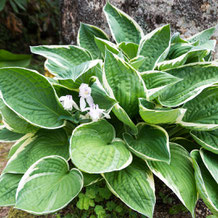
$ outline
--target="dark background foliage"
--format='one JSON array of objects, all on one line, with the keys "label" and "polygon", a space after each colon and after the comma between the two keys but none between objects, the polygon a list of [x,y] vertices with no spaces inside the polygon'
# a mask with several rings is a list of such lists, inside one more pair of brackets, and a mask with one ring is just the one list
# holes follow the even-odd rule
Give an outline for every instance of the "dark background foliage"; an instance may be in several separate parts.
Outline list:
[{"label": "dark background foliage", "polygon": [[[7,0],[2,11],[0,13],[0,48],[8,50],[15,53],[29,53],[29,45],[50,44],[59,44],[59,0],[16,0]],[[21,4],[21,6],[15,3],[17,2]]]}]

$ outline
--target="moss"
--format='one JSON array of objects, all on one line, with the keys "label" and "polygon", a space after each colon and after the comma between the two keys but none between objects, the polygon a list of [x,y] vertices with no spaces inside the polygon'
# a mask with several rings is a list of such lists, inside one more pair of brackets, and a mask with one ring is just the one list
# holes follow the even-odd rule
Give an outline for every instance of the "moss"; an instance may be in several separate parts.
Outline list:
[{"label": "moss", "polygon": [[17,209],[11,208],[8,215],[8,218],[35,218],[36,216],[29,214],[23,211]]}]

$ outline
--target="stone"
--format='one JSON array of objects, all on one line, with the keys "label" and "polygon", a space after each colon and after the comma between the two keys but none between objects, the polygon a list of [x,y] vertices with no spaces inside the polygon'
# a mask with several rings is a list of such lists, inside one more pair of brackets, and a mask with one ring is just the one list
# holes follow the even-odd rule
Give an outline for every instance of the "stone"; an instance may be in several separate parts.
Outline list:
[{"label": "stone", "polygon": [[[218,0],[192,0],[194,1],[186,0],[110,0],[111,3],[128,14],[137,21],[139,25],[143,28],[144,32],[147,33],[158,27],[169,23],[171,26],[172,32],[180,32],[184,37],[188,37],[208,28],[216,25],[218,20]],[[77,33],[79,28],[80,22],[91,24],[99,27],[105,31],[110,36],[110,32],[103,11],[103,7],[106,3],[106,0],[62,0],[61,5],[61,35],[62,43],[67,44],[76,44]],[[218,29],[213,36],[215,40],[218,36]],[[216,51],[216,59],[218,55]]]}]

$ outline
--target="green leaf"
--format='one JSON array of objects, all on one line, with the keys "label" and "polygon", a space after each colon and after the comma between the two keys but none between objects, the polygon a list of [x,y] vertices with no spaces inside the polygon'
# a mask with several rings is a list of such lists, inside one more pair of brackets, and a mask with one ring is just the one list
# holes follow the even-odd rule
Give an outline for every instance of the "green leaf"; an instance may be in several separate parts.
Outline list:
[{"label": "green leaf", "polygon": [[187,60],[188,56],[189,53],[186,53],[176,58],[170,60],[166,60],[162,62],[159,62],[156,66],[157,69],[160,70],[165,70],[178,67],[184,65]]},{"label": "green leaf", "polygon": [[[208,54],[207,52],[208,55],[210,51],[214,51],[215,53],[216,40],[209,40],[205,42],[205,43],[194,46],[188,53],[192,53],[195,54],[194,52],[207,50]],[[196,54],[198,54],[197,52]]]},{"label": "green leaf", "polygon": [[197,62],[202,61],[203,57],[204,58],[212,52],[210,51],[214,51],[216,43],[216,40],[208,40],[202,44],[192,45],[188,43],[181,43],[173,44],[169,53],[169,59],[171,59],[172,60],[167,60],[157,64],[158,69],[160,70],[164,70],[177,67],[185,64],[186,63]]},{"label": "green leaf", "polygon": [[204,164],[202,160],[198,150],[195,150],[191,152],[191,156],[193,161],[193,165],[195,170],[195,177],[197,188],[201,198],[202,198],[207,207],[216,215],[218,215],[218,197],[217,199],[218,193],[218,186],[216,182],[207,169]]},{"label": "green leaf", "polygon": [[143,36],[144,35],[142,30],[138,24],[130,17],[125,13],[114,6],[107,2],[104,8],[104,12],[111,31],[112,35],[114,39],[117,43],[126,42],[132,42],[138,44]]},{"label": "green leaf", "polygon": [[112,193],[123,201],[127,206],[136,211],[151,218],[154,210],[155,200],[155,190],[153,176],[151,172],[146,165],[146,163],[138,159],[134,159],[133,163],[129,166],[121,171],[108,173],[103,174],[108,186]]},{"label": "green leaf", "polygon": [[88,84],[90,80],[91,77],[93,76],[97,76],[98,72],[99,72],[98,67],[99,66],[96,66],[92,69],[91,69],[78,77],[76,80],[77,81],[74,81],[71,79],[58,80],[58,83],[66,88],[70,90],[73,90],[78,92],[79,88],[82,83],[84,83]]},{"label": "green leaf", "polygon": [[206,150],[202,149],[200,151],[200,155],[203,162],[206,167],[218,185],[218,162],[217,155]]},{"label": "green leaf", "polygon": [[0,177],[0,206],[10,206],[15,204],[15,198],[16,192],[18,185],[19,182],[23,175],[17,174],[2,174]]},{"label": "green leaf", "polygon": [[181,79],[182,80],[178,82],[169,86],[164,91],[159,97],[159,99],[160,103],[164,106],[172,107],[176,107],[181,105],[197,96],[202,90],[212,85],[218,81],[218,64],[214,63],[195,63],[168,70],[166,72]]},{"label": "green leaf", "polygon": [[117,56],[112,53],[108,51],[106,53],[103,78],[104,77],[103,81],[104,85],[111,96],[112,97],[113,97],[118,101],[120,106],[125,110],[130,117],[135,116],[138,112],[138,98],[141,97],[146,97],[146,89],[143,81],[141,77],[137,71]]},{"label": "green leaf", "polygon": [[174,59],[179,57],[180,56],[185,54],[189,51],[194,47],[194,45],[184,42],[186,43],[173,43],[170,45],[170,49],[168,54],[167,59]]},{"label": "green leaf", "polygon": [[136,57],[137,55],[138,49],[138,45],[134,43],[128,42],[123,42],[119,44],[119,47],[126,56],[130,59],[132,59]]},{"label": "green leaf", "polygon": [[2,0],[0,3],[0,12],[4,9],[6,1],[7,0]]},{"label": "green leaf", "polygon": [[172,138],[171,141],[171,142],[176,143],[180,145],[184,148],[190,153],[192,150],[196,149],[200,149],[200,146],[194,142],[186,138],[180,137],[174,137],[176,138]]},{"label": "green leaf", "polygon": [[112,110],[116,117],[122,122],[129,127],[130,127],[132,134],[137,134],[138,131],[137,128],[133,122],[130,118],[129,116],[122,107],[119,107],[121,106],[117,103],[118,104],[115,104]]},{"label": "green leaf", "polygon": [[195,141],[200,145],[206,149],[216,154],[218,154],[218,129],[211,131],[191,131],[191,134]]},{"label": "green leaf", "polygon": [[[14,67],[12,66],[21,67],[26,67],[30,64],[31,60],[31,55],[19,54],[14,54],[10,52],[3,49],[0,49],[0,67]],[[0,6],[0,12],[1,10],[1,4]],[[4,3],[4,0],[3,1]]]},{"label": "green leaf", "polygon": [[8,156],[9,159],[17,150],[27,139],[33,137],[35,133],[28,133],[26,134],[18,140],[13,145],[10,149]]},{"label": "green leaf", "polygon": [[90,199],[89,197],[82,193],[81,193],[78,195],[79,199],[76,205],[78,209],[79,208],[81,210],[88,210],[90,206],[94,206],[95,205],[94,200]]},{"label": "green leaf", "polygon": [[179,78],[165,72],[157,71],[148,71],[141,73],[141,76],[144,81],[145,84],[147,89],[149,99],[152,100],[157,97],[169,86],[178,82],[182,80],[182,79]]},{"label": "green leaf", "polygon": [[0,129],[0,142],[12,142],[16,141],[22,137],[23,135],[24,134],[17,133],[10,131],[3,126],[1,126]]},{"label": "green leaf", "polygon": [[97,37],[95,37],[95,42],[98,48],[101,52],[103,55],[104,57],[105,53],[105,48],[106,48],[113,53],[118,55],[119,53],[119,51],[116,45],[113,43],[107,40],[102,39]]},{"label": "green leaf", "polygon": [[57,66],[57,64],[56,63],[49,60],[46,62],[45,67],[51,72],[56,72],[58,71],[62,73],[60,74],[55,78],[61,80],[61,79],[65,80],[70,79],[68,80],[73,80],[74,83],[77,79],[78,79],[84,74],[95,67],[95,66],[101,62],[98,58],[97,60],[93,60],[84,62],[78,65],[69,67],[70,68],[66,67],[66,68],[62,66],[63,67]]},{"label": "green leaf", "polygon": [[201,60],[205,57],[212,51],[213,51],[216,43],[214,40],[211,40],[206,43],[202,45],[193,47],[191,50],[184,54],[176,58],[169,60],[164,61],[157,64],[156,66],[158,69],[159,70],[165,70],[178,67],[183,65],[188,62],[188,63],[193,62],[197,62]]},{"label": "green leaf", "polygon": [[63,126],[65,122],[58,118],[62,115],[69,115],[69,113],[64,110],[55,93],[53,88],[46,78],[39,74],[38,72],[21,68],[0,68],[0,87],[3,97],[5,104],[17,114],[28,122],[34,125],[44,128],[52,129],[59,128]]},{"label": "green leaf", "polygon": [[102,208],[104,207],[100,205],[96,205],[94,210],[98,218],[104,218],[106,216],[106,212],[104,208]]},{"label": "green leaf", "polygon": [[162,54],[169,48],[170,42],[170,28],[169,24],[164,26],[156,29],[150,33],[144,36],[141,41],[139,46],[138,55],[144,56],[145,58],[144,62],[140,68],[139,69],[140,72],[144,71],[153,70],[156,64],[159,60],[160,59]]},{"label": "green leaf", "polygon": [[34,135],[32,135],[24,140],[22,144],[19,145],[19,148],[17,145],[16,151],[13,151],[14,154],[12,155],[3,171],[3,173],[25,173],[29,167],[41,158],[44,157],[51,155],[58,155],[66,159],[70,158],[69,157],[69,145],[68,138],[64,130],[62,129],[52,130],[44,130],[42,129]]},{"label": "green leaf", "polygon": [[36,132],[39,128],[35,126],[32,125],[25,120],[20,117],[12,110],[4,104],[1,108],[2,118],[3,118],[3,122],[8,129],[14,132],[23,134],[25,133],[32,132]]},{"label": "green leaf", "polygon": [[187,39],[188,42],[193,43],[198,41],[198,42],[200,45],[204,43],[211,38],[211,37],[214,33],[216,29],[216,27],[212,27],[210,28],[209,28],[198,33]]},{"label": "green leaf", "polygon": [[101,56],[100,51],[98,48],[98,47],[95,42],[95,37],[101,38],[102,39],[109,40],[108,36],[102,30],[95,26],[83,23],[80,23],[80,27],[78,35],[77,40],[78,45],[88,50],[91,54],[94,59],[98,58]]},{"label": "green leaf", "polygon": [[168,73],[160,71],[156,71],[156,70],[154,71],[149,71],[141,73],[142,78],[144,81],[146,85],[146,87],[150,90],[165,87],[170,84],[173,84],[182,80],[182,79],[179,78]]},{"label": "green leaf", "polygon": [[14,0],[14,1],[19,8],[25,11],[27,6],[27,0]]},{"label": "green leaf", "polygon": [[68,46],[37,46],[31,47],[31,52],[41,55],[49,59],[45,62],[45,66],[48,70],[51,73],[58,79],[71,79],[75,81],[82,75],[97,65],[101,60],[91,60],[91,58],[88,52],[84,49],[76,46],[70,45]]},{"label": "green leaf", "polygon": [[156,108],[155,110],[155,105],[152,103],[145,100],[146,99],[139,98],[139,113],[142,118],[146,123],[153,124],[154,124],[175,123],[179,118],[180,120],[182,116],[183,117],[186,110],[182,108],[171,109],[169,108]]},{"label": "green leaf", "polygon": [[10,4],[14,11],[14,12],[18,14],[19,12],[17,6],[13,0],[9,0]]},{"label": "green leaf", "polygon": [[109,95],[101,84],[98,78],[96,77],[92,77],[92,82],[93,82],[91,86],[90,86],[92,90],[91,94],[95,103],[99,105],[99,108],[108,110],[111,109],[116,102],[117,101],[109,96]]},{"label": "green leaf", "polygon": [[146,58],[142,56],[138,56],[134,58],[129,61],[129,64],[134,68],[137,70],[138,70],[143,63],[145,59]]},{"label": "green leaf", "polygon": [[16,195],[16,201],[15,208],[23,210],[38,215],[42,214],[46,214],[54,212],[64,207],[71,201],[76,197],[81,190],[83,186],[83,177],[81,173],[78,169],[73,169],[69,170],[69,166],[66,160],[61,157],[53,155],[55,156],[44,157],[32,165],[24,175],[19,183]]},{"label": "green leaf", "polygon": [[171,38],[171,43],[188,43],[188,41],[184,39],[182,39],[180,34],[181,33],[177,32],[173,34]]},{"label": "green leaf", "polygon": [[189,128],[197,130],[212,130],[218,128],[218,86],[215,86],[204,90],[203,92],[193,99],[185,104],[184,104],[183,108],[187,109],[185,114],[182,120],[177,122],[186,128]]},{"label": "green leaf", "polygon": [[83,171],[89,173],[94,174],[114,171],[122,169],[126,167],[130,164],[132,160],[132,156],[126,147],[125,143],[121,139],[115,138],[115,132],[114,127],[105,120],[100,120],[100,121],[83,124],[74,129],[70,142],[70,154],[73,164]]},{"label": "green leaf", "polygon": [[137,125],[138,129],[138,134],[134,137],[127,133],[124,133],[123,136],[126,143],[130,150],[137,156],[145,160],[160,161],[170,163],[170,156],[169,141],[169,137],[166,131],[161,127],[153,125],[154,126],[147,125],[144,123],[140,123]]},{"label": "green leaf", "polygon": [[83,173],[84,181],[84,186],[89,186],[95,183],[96,183],[102,179],[102,177],[98,174],[90,174],[83,172],[82,175]]},{"label": "green leaf", "polygon": [[177,144],[173,143],[170,143],[171,162],[168,164],[163,162],[151,161],[147,161],[148,165],[152,172],[168,186],[177,196],[186,207],[191,213],[194,218],[194,211],[197,200],[197,194],[194,176],[194,171],[192,166],[192,162],[189,156],[189,153],[182,147]]}]

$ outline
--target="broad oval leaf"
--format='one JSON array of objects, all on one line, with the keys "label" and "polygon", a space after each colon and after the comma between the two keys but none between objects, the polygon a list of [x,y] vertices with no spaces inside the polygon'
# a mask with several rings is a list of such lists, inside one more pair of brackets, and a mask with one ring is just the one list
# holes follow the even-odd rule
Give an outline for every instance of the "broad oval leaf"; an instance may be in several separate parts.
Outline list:
[{"label": "broad oval leaf", "polygon": [[50,129],[60,128],[65,124],[64,120],[60,120],[60,115],[69,115],[69,113],[64,110],[55,93],[53,88],[46,78],[41,75],[37,72],[32,70],[28,70],[23,68],[0,68],[0,87],[3,97],[4,103],[17,114],[28,122],[39,127]]},{"label": "broad oval leaf", "polygon": [[148,217],[152,217],[156,198],[155,197],[155,190],[153,176],[151,171],[147,167],[145,162],[141,160],[135,158],[132,164],[126,168],[120,171],[116,172],[107,173],[103,174],[103,176],[110,190],[128,206],[132,209]]},{"label": "broad oval leaf", "polygon": [[25,138],[26,139],[22,141],[22,144],[17,145],[13,152],[9,153],[13,153],[6,166],[3,171],[3,173],[25,173],[29,167],[41,158],[47,156],[54,155],[58,155],[66,159],[70,158],[69,157],[69,145],[68,138],[66,132],[62,129],[52,130],[44,130],[42,129],[35,134]]},{"label": "broad oval leaf", "polygon": [[203,162],[206,167],[218,185],[218,160],[217,155],[206,150],[202,149],[200,151],[200,155]]},{"label": "broad oval leaf", "polygon": [[156,29],[150,33],[144,36],[140,42],[139,48],[138,51],[138,55],[145,57],[144,62],[139,69],[140,72],[146,71],[153,70],[156,64],[159,60],[164,52],[169,48],[170,42],[170,28],[169,24],[164,26]]},{"label": "broad oval leaf", "polygon": [[107,2],[104,8],[104,12],[111,31],[112,35],[114,39],[117,43],[126,42],[132,42],[138,44],[143,36],[143,31],[137,23],[129,16],[125,13],[114,6]]},{"label": "broad oval leaf", "polygon": [[82,47],[88,50],[91,54],[94,59],[99,58],[100,58],[101,54],[99,49],[95,42],[95,37],[97,37],[105,40],[109,40],[107,35],[99,28],[95,26],[83,23],[80,23],[80,27],[77,38],[77,43]]},{"label": "broad oval leaf", "polygon": [[2,174],[0,177],[0,206],[8,206],[15,205],[15,197],[17,188],[20,181],[23,175],[21,174]]},{"label": "broad oval leaf", "polygon": [[121,139],[115,138],[115,132],[114,127],[105,120],[100,120],[100,121],[83,124],[74,129],[70,142],[70,154],[73,164],[83,171],[91,174],[102,173],[120,170],[126,167],[130,164],[132,160],[132,156],[126,147],[125,143]]},{"label": "broad oval leaf", "polygon": [[172,107],[176,107],[181,105],[189,101],[198,95],[201,91],[210,86],[218,82],[218,64],[214,63],[195,63],[168,70],[166,72],[181,79],[181,81],[171,85],[166,89],[164,91],[159,97],[159,99],[160,103],[164,106]]},{"label": "broad oval leaf", "polygon": [[23,54],[15,54],[3,49],[0,49],[0,67],[26,67],[30,64],[31,60],[31,55]]},{"label": "broad oval leaf", "polygon": [[145,100],[146,99],[139,98],[139,113],[142,118],[146,123],[153,124],[154,124],[175,123],[177,119],[181,119],[183,117],[186,110],[187,109],[179,108],[174,109],[166,108],[155,108],[154,104]]},{"label": "broad oval leaf", "polygon": [[218,129],[211,131],[191,131],[191,134],[195,141],[200,145],[206,149],[216,154],[218,154]]},{"label": "broad oval leaf", "polygon": [[10,131],[6,128],[3,126],[1,126],[0,129],[0,142],[14,142],[21,138],[23,135],[24,134],[17,133]]},{"label": "broad oval leaf", "polygon": [[45,64],[46,69],[58,79],[66,80],[67,79],[71,79],[75,81],[82,75],[88,71],[96,66],[100,61],[101,60],[91,60],[90,54],[84,49],[83,48],[71,45],[65,46],[47,46],[43,45],[45,46],[37,46],[31,47],[31,52],[41,55],[47,58],[47,60]]},{"label": "broad oval leaf", "polygon": [[137,156],[145,160],[160,161],[170,163],[170,156],[169,141],[169,137],[167,133],[162,127],[146,125],[145,123],[141,123],[137,125],[138,129],[138,134],[134,137],[127,133],[124,133],[123,137],[127,145],[132,152]]},{"label": "broad oval leaf", "polygon": [[160,70],[165,70],[178,67],[185,64],[186,61],[188,57],[188,53],[186,53],[176,58],[170,60],[166,60],[162,62],[159,62],[156,66],[157,69]]},{"label": "broad oval leaf", "polygon": [[159,71],[145,71],[147,72],[142,72],[141,75],[142,79],[143,79],[147,89],[148,89],[148,96],[150,100],[152,100],[158,96],[169,86],[182,80],[182,79],[179,78],[165,72]]},{"label": "broad oval leaf", "polygon": [[88,84],[92,76],[98,76],[100,80],[101,77],[102,79],[102,74],[101,69],[99,64],[93,68],[89,70],[81,75],[74,81],[71,79],[58,80],[58,83],[66,88],[70,90],[73,90],[78,92],[79,88],[82,83],[84,83]]},{"label": "broad oval leaf", "polygon": [[192,162],[187,151],[179,145],[174,143],[170,143],[171,162],[168,164],[163,162],[151,161],[147,161],[147,163],[152,172],[168,186],[172,190],[191,213],[194,218],[194,211],[197,200],[197,194],[194,175],[194,170],[192,166]]},{"label": "broad oval leaf", "polygon": [[212,130],[218,128],[218,86],[214,86],[205,90],[195,98],[188,102],[182,107],[186,109],[186,112],[184,116],[181,121],[177,122],[186,128],[189,128],[197,130]]},{"label": "broad oval leaf", "polygon": [[107,91],[118,101],[120,106],[125,110],[130,117],[135,115],[138,111],[138,98],[141,97],[146,97],[146,89],[143,81],[141,77],[137,71],[117,56],[112,53],[108,51],[106,51],[105,63],[104,68],[104,72],[103,76],[105,77],[103,80],[104,85],[106,88],[111,90]]},{"label": "broad oval leaf", "polygon": [[9,159],[13,154],[14,156],[14,154],[21,145],[29,138],[33,137],[35,133],[28,133],[26,134],[18,140],[13,145],[10,149],[8,156]]},{"label": "broad oval leaf", "polygon": [[150,71],[142,72],[141,74],[142,78],[144,81],[146,85],[147,89],[152,90],[152,89],[156,89],[161,87],[165,87],[170,84],[173,84],[182,80],[182,79],[179,78],[170,74],[165,72],[159,71],[153,70],[155,71]]},{"label": "broad oval leaf", "polygon": [[198,41],[198,42],[200,45],[204,43],[211,38],[211,37],[214,33],[216,29],[216,27],[212,27],[210,28],[209,28],[192,36],[187,39],[188,42],[193,43]]},{"label": "broad oval leaf", "polygon": [[83,177],[81,172],[77,169],[73,169],[69,170],[69,166],[66,160],[61,157],[57,156],[49,156],[41,159],[32,165],[24,175],[19,183],[16,195],[16,201],[15,208],[17,208],[38,215],[42,214],[46,214],[54,212],[64,207],[71,201],[76,197],[81,190],[83,186]]},{"label": "broad oval leaf", "polygon": [[[196,62],[195,60],[199,61],[200,60],[209,54],[211,50],[213,50],[215,43],[210,40],[209,42],[209,46],[205,45],[193,47],[191,50],[184,54],[176,58],[170,60],[166,60],[157,64],[156,66],[158,69],[159,70],[166,70],[184,65],[186,63]],[[213,48],[210,48],[211,46]],[[207,48],[208,46],[209,48]]]},{"label": "broad oval leaf", "polygon": [[16,133],[20,133],[22,134],[32,132],[36,132],[39,128],[35,126],[32,125],[25,120],[20,117],[12,110],[4,104],[5,105],[1,107],[1,112],[3,120],[4,125],[10,130]]},{"label": "broad oval leaf", "polygon": [[205,166],[202,160],[198,150],[193,150],[191,153],[192,161],[193,159],[193,164],[195,171],[195,176],[197,188],[201,198],[202,198],[204,202],[207,206],[214,214],[218,215],[218,197],[217,199],[218,193],[218,185]]}]

